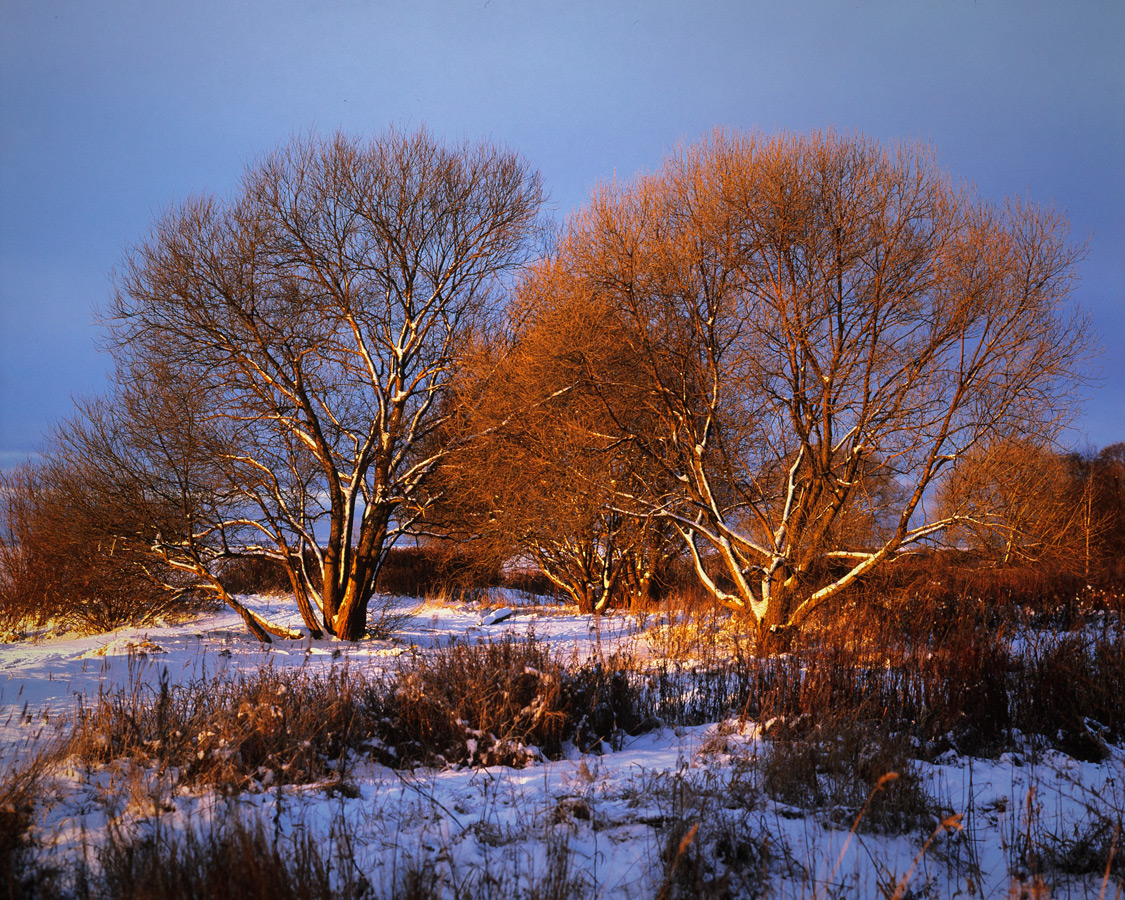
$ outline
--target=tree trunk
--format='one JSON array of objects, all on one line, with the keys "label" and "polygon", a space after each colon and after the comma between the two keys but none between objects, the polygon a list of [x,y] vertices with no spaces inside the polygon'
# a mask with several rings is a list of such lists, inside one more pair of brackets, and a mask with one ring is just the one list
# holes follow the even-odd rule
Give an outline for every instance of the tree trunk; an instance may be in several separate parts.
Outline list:
[{"label": "tree trunk", "polygon": [[798,627],[786,624],[778,625],[769,625],[765,619],[758,621],[757,643],[756,648],[759,657],[767,657],[784,654],[791,651],[798,632]]},{"label": "tree trunk", "polygon": [[332,629],[340,640],[357,641],[363,638],[367,629],[367,615],[370,598],[372,594],[378,566],[378,559],[361,554],[357,547],[345,581]]},{"label": "tree trunk", "polygon": [[225,590],[221,590],[220,595],[224,602],[239,615],[252,635],[260,641],[267,644],[272,643],[270,635],[283,639],[296,639],[301,637],[300,633],[283,627],[274,625],[266,621],[244,606],[228,594]]},{"label": "tree trunk", "polygon": [[770,600],[765,616],[758,621],[758,630],[757,651],[760,656],[771,656],[789,652],[798,629],[789,622],[792,611],[797,606],[792,578],[787,576],[787,571],[783,568],[772,574],[770,586]]},{"label": "tree trunk", "polygon": [[333,635],[337,635],[336,626],[340,604],[340,592],[338,572],[339,566],[337,555],[330,546],[325,552],[324,562],[322,568],[322,587],[323,619],[326,630]]},{"label": "tree trunk", "polygon": [[298,569],[299,563],[294,563],[291,558],[288,570],[289,580],[300,612],[311,637],[315,639],[323,638],[323,633],[319,625]]},{"label": "tree trunk", "polygon": [[335,622],[335,633],[340,640],[355,641],[362,639],[366,632],[369,596],[362,596],[363,592],[360,580],[353,577],[348,582],[343,600],[339,607]]}]

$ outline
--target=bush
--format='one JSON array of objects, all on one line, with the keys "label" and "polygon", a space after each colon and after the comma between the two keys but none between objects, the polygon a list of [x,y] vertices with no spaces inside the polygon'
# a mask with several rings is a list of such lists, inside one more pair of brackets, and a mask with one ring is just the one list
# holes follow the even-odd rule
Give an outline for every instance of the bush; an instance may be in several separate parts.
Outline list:
[{"label": "bush", "polygon": [[[128,509],[104,507],[94,492],[86,491],[81,478],[56,461],[26,466],[0,475],[0,627],[13,631],[26,624],[41,625],[52,618],[90,632],[106,631],[125,624],[147,624],[163,616],[184,614],[198,608],[201,601],[188,582],[177,584],[176,576],[139,552],[147,526],[128,520]],[[133,539],[122,538],[122,534],[136,535]]]},{"label": "bush", "polygon": [[224,589],[231,594],[259,594],[290,593],[292,588],[285,566],[279,561],[263,558],[239,558],[231,560],[224,564],[220,577]]},{"label": "bush", "polygon": [[380,569],[377,581],[378,590],[392,594],[414,597],[455,597],[465,595],[471,598],[489,588],[503,583],[498,562],[490,558],[481,558],[470,553],[446,547],[420,546],[394,548],[389,552]]},{"label": "bush", "polygon": [[540,755],[557,756],[568,732],[569,716],[566,704],[562,666],[553,659],[546,645],[532,636],[524,641],[508,636],[500,641],[476,645],[452,642],[430,654],[407,658],[396,672],[391,690],[380,697],[382,740],[392,749],[390,760],[400,765],[414,762],[523,765]]},{"label": "bush", "polygon": [[652,705],[642,685],[643,680],[632,661],[622,655],[613,655],[607,660],[593,660],[566,673],[565,687],[566,705],[570,716],[569,731],[579,749],[584,752],[603,750],[603,742],[612,749],[619,749],[623,735],[634,735],[653,728],[658,721],[652,713]]},{"label": "bush", "polygon": [[71,752],[96,763],[129,756],[148,766],[175,767],[182,781],[214,784],[231,791],[257,789],[266,784],[340,779],[353,755],[372,755],[389,765],[523,765],[536,758],[557,756],[568,739],[584,752],[619,746],[621,739],[664,723],[690,725],[739,717],[784,723],[786,740],[802,741],[811,723],[845,723],[856,729],[882,729],[911,740],[911,753],[932,757],[954,746],[961,752],[992,754],[1011,746],[1015,732],[1038,737],[1077,757],[1101,759],[1107,742],[1121,739],[1125,726],[1119,698],[1125,694],[1125,625],[1107,623],[1100,633],[1078,632],[1012,655],[1003,636],[971,624],[955,625],[922,647],[889,646],[878,655],[875,648],[822,643],[780,657],[760,658],[738,650],[722,658],[717,652],[701,665],[663,662],[652,666],[622,652],[566,666],[535,636],[477,644],[452,641],[433,650],[402,655],[395,671],[371,678],[344,668],[321,674],[266,668],[253,674],[174,686],[140,687],[102,696],[77,722]]},{"label": "bush", "polygon": [[755,814],[760,809],[762,796],[752,759],[734,763],[729,779],[707,768],[695,769],[682,766],[677,772],[643,776],[637,791],[649,802],[655,802],[662,814],[646,821],[660,830],[658,859],[652,861],[660,886],[655,896],[661,900],[741,897],[754,898],[769,895],[769,877],[776,864],[785,838],[768,833],[761,818]]},{"label": "bush", "polygon": [[939,638],[951,629],[972,625],[994,629],[1030,621],[1043,626],[1070,628],[1080,624],[1092,610],[1112,608],[1112,593],[1089,590],[1086,580],[1075,575],[1043,567],[1019,566],[993,566],[969,554],[956,551],[910,554],[868,576],[848,591],[841,605],[823,609],[815,618],[816,633],[835,632],[842,627],[855,639],[861,634],[876,641],[924,642]]},{"label": "bush", "polygon": [[1085,761],[1101,761],[1107,754],[1104,740],[1119,741],[1125,734],[1125,710],[1120,699],[1125,695],[1125,638],[1122,620],[1118,619],[1114,628],[1105,627],[1099,634],[1077,633],[1042,638],[1023,653],[1013,688],[1014,715],[1024,731],[1045,736],[1069,755]]}]

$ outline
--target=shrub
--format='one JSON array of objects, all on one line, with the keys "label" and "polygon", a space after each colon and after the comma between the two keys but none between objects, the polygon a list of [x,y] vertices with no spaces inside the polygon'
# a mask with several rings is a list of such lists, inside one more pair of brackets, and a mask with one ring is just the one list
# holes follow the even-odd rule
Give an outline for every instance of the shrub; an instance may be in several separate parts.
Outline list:
[{"label": "shrub", "polygon": [[762,760],[763,788],[771,797],[785,804],[820,813],[839,826],[850,827],[862,813],[857,825],[860,830],[903,834],[918,830],[932,831],[947,814],[927,793],[913,763],[910,743],[902,735],[870,723],[829,718],[797,729],[781,727],[774,730]]},{"label": "shrub", "polygon": [[392,594],[414,597],[452,597],[464,595],[474,596],[490,587],[501,585],[502,581],[499,562],[489,558],[482,558],[471,553],[442,546],[418,546],[414,547],[396,547],[389,552],[380,569],[377,581],[378,590]]},{"label": "shrub", "polygon": [[515,591],[534,596],[558,598],[559,589],[552,583],[540,569],[523,567],[513,567],[502,571],[502,580],[503,586]]},{"label": "shrub", "polygon": [[579,749],[584,752],[601,751],[603,742],[614,749],[619,749],[621,736],[638,734],[653,727],[657,721],[651,713],[651,706],[635,666],[629,658],[616,653],[606,660],[594,660],[567,672],[565,678],[566,707],[570,716],[570,733]]},{"label": "shrub", "polygon": [[658,773],[645,779],[638,792],[658,805],[662,814],[648,822],[660,830],[658,859],[653,862],[660,885],[656,895],[660,900],[739,897],[753,898],[768,895],[770,872],[784,853],[784,838],[766,832],[754,813],[760,808],[761,791],[754,766],[744,760],[733,765],[729,779],[706,768],[698,770],[683,768],[673,773]]},{"label": "shrub", "polygon": [[1081,632],[1040,638],[1023,653],[1013,687],[1014,714],[1024,732],[1046,736],[1070,755],[1082,760],[1099,761],[1107,755],[1103,740],[1118,741],[1125,735],[1125,711],[1120,700],[1125,694],[1125,637],[1122,633],[1123,622],[1119,619],[1113,629],[1107,626],[1098,633]]},{"label": "shrub", "polygon": [[[183,582],[137,551],[148,526],[133,520],[127,503],[109,508],[97,492],[87,490],[81,476],[52,460],[39,465],[27,465],[0,475],[0,626],[14,630],[24,623],[40,625],[53,618],[91,632],[107,631],[124,624],[145,624],[163,616],[180,614],[198,609],[200,601],[189,582]],[[134,535],[133,539],[121,538],[121,533]]]},{"label": "shrub", "polygon": [[567,732],[568,717],[563,690],[563,670],[544,643],[532,636],[522,641],[508,635],[500,641],[477,645],[451,642],[428,654],[406,658],[396,671],[391,689],[379,697],[382,740],[393,749],[391,760],[398,764],[422,762],[523,765],[538,755],[557,756]]},{"label": "shrub", "polygon": [[170,685],[165,675],[155,689],[137,685],[102,696],[78,717],[68,752],[88,762],[103,763],[122,758],[175,771],[180,783],[212,785],[224,791],[257,790],[276,783],[341,782],[352,754],[373,754],[391,766],[456,763],[522,765],[541,755],[556,756],[574,728],[566,694],[563,669],[541,641],[510,638],[484,645],[451,643],[425,655],[404,657],[395,673],[371,680],[344,667],[321,674],[264,668],[255,673]]},{"label": "shrub", "polygon": [[231,560],[224,564],[220,578],[223,587],[229,594],[257,594],[288,593],[293,590],[285,567],[281,562],[265,558],[239,558]]}]

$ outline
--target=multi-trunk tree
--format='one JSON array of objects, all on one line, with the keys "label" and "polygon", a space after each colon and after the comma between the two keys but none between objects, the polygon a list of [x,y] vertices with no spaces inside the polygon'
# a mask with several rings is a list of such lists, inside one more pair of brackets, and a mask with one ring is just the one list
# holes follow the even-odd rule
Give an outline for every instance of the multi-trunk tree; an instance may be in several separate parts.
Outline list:
[{"label": "multi-trunk tree", "polygon": [[1003,436],[1051,437],[1059,428],[1088,342],[1084,322],[1065,305],[1080,251],[1069,243],[1062,217],[1024,202],[990,205],[946,176],[922,146],[885,148],[865,139],[832,133],[768,138],[717,133],[711,139],[677,152],[654,174],[600,189],[570,223],[553,258],[537,267],[529,289],[563,303],[582,297],[617,316],[633,374],[627,383],[605,383],[601,395],[619,441],[626,442],[661,472],[653,491],[617,491],[619,508],[667,520],[680,533],[700,580],[719,601],[750,614],[766,636],[800,625],[812,611],[873,568],[948,528],[954,519],[927,516],[924,502],[936,480],[960,457]]},{"label": "multi-trunk tree", "polygon": [[258,555],[285,566],[307,627],[349,639],[362,637],[378,571],[388,549],[420,513],[415,500],[448,446],[435,440],[449,411],[444,397],[463,349],[496,313],[503,277],[527,260],[534,247],[543,195],[539,177],[517,155],[488,145],[447,147],[427,133],[390,133],[370,141],[307,138],[296,140],[247,170],[241,188],[230,201],[198,196],[171,209],[157,221],[149,238],[129,253],[118,275],[116,294],[107,318],[120,388],[111,405],[72,431],[76,455],[130,469],[146,490],[175,500],[182,513],[174,528],[156,535],[149,549],[170,567],[189,573],[241,612],[252,632],[266,640],[268,628],[222,590],[221,569],[232,558]]}]

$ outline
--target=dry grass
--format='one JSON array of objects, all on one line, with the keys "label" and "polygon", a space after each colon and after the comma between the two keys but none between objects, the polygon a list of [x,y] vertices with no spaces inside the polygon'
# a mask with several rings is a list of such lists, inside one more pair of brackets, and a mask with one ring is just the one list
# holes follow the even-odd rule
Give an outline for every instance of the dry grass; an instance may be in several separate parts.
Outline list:
[{"label": "dry grass", "polygon": [[694,898],[758,897],[768,894],[770,879],[789,853],[782,840],[768,834],[758,813],[764,801],[756,759],[743,759],[733,762],[729,779],[707,769],[694,770],[685,768],[673,773],[657,773],[638,784],[639,793],[662,810],[658,818],[650,822],[658,831],[658,854],[651,864],[660,877],[656,896],[665,900]]},{"label": "dry grass", "polygon": [[60,873],[53,867],[40,864],[36,858],[36,842],[32,834],[37,808],[44,803],[50,775],[60,755],[59,747],[49,743],[25,759],[9,758],[0,770],[0,898],[11,900],[55,895]]},{"label": "dry grass", "polygon": [[258,789],[275,783],[301,783],[343,778],[349,750],[359,746],[371,729],[366,699],[367,681],[341,668],[321,674],[265,668],[251,674],[195,681],[182,685],[170,685],[165,675],[154,690],[135,682],[131,688],[100,696],[91,707],[80,712],[68,748],[71,755],[88,763],[103,763],[126,758],[144,766],[173,771],[180,784],[207,784],[227,792]]},{"label": "dry grass", "polygon": [[[401,657],[397,670],[375,679],[343,668],[319,675],[271,670],[177,687],[167,684],[102,696],[77,722],[69,752],[95,764],[126,758],[179,784],[209,785],[230,794],[282,783],[321,782],[348,790],[349,773],[358,758],[374,758],[394,766],[523,764],[559,755],[568,740],[584,751],[620,746],[622,737],[654,726],[721,721],[733,715],[770,723],[761,755],[744,760],[733,778],[706,783],[706,774],[650,786],[665,808],[658,824],[661,850],[652,858],[665,897],[755,896],[768,890],[780,866],[803,884],[800,866],[765,825],[760,809],[766,798],[835,829],[917,836],[923,855],[951,819],[945,806],[924,790],[914,757],[930,757],[949,748],[994,753],[1032,738],[1074,752],[1075,735],[1086,736],[1093,759],[1122,734],[1120,696],[1125,696],[1125,648],[1121,620],[1107,614],[1073,632],[1028,631],[1028,622],[969,612],[924,635],[904,635],[895,626],[859,640],[850,625],[809,635],[786,657],[759,658],[735,635],[724,645],[708,635],[708,610],[684,610],[684,629],[701,626],[702,650],[685,639],[683,659],[659,662],[627,651],[586,661],[561,661],[536,637],[475,645],[457,643]],[[1026,815],[1011,839],[1010,868],[1016,885],[1063,883],[1070,877],[1122,878],[1121,807],[1091,801],[1089,814],[1065,835]],[[185,837],[176,847],[117,844],[114,860],[124,884],[165,853],[164,865],[224,871],[224,852],[273,860],[278,848],[249,832]],[[531,895],[557,899],[584,895],[571,850],[560,845]],[[393,896],[426,896],[438,887],[433,863],[419,856],[418,866],[402,868]],[[939,896],[885,872],[887,896]],[[490,882],[496,896],[506,896],[510,883]],[[299,896],[320,896],[315,878]],[[1008,636],[1019,636],[1018,653],[1009,646]],[[27,882],[48,884],[50,872]]]},{"label": "dry grass", "polygon": [[432,652],[402,658],[395,672],[374,679],[344,667],[321,673],[267,667],[252,673],[172,685],[165,676],[154,688],[137,682],[126,689],[100,695],[88,708],[81,710],[67,745],[67,753],[91,765],[123,759],[174,774],[177,784],[207,784],[225,792],[254,791],[276,784],[344,781],[351,760],[368,755],[394,766],[429,764],[522,765],[540,757],[556,757],[587,712],[581,704],[591,702],[588,681],[575,681],[541,641],[508,639],[479,645],[452,642]]},{"label": "dry grass", "polygon": [[699,591],[684,589],[672,593],[655,609],[647,609],[639,615],[639,632],[645,644],[655,658],[671,662],[706,667],[749,655],[753,647],[753,630],[732,615],[730,611]]},{"label": "dry grass", "polygon": [[323,847],[305,832],[286,839],[270,833],[260,821],[249,825],[237,816],[203,833],[190,828],[181,833],[159,828],[142,836],[128,835],[112,827],[103,846],[95,848],[97,866],[90,867],[83,858],[73,863],[63,879],[55,880],[50,886],[38,885],[20,897],[26,900],[69,898],[76,900],[356,900],[367,895],[368,884],[335,853],[331,842]]},{"label": "dry grass", "polygon": [[855,823],[860,830],[897,834],[931,832],[951,813],[926,791],[912,758],[912,747],[908,741],[884,727],[858,721],[829,719],[795,728],[779,725],[769,730],[769,739],[761,762],[764,792],[779,802],[823,817],[826,821],[846,827]]},{"label": "dry grass", "polygon": [[563,668],[542,642],[535,639],[519,640],[509,636],[499,641],[476,645],[452,642],[433,652],[410,657],[400,663],[391,690],[378,698],[378,716],[383,728],[381,740],[388,748],[389,761],[399,765],[410,763],[454,763],[522,765],[542,755],[556,757],[568,732],[569,719],[563,692]]}]

